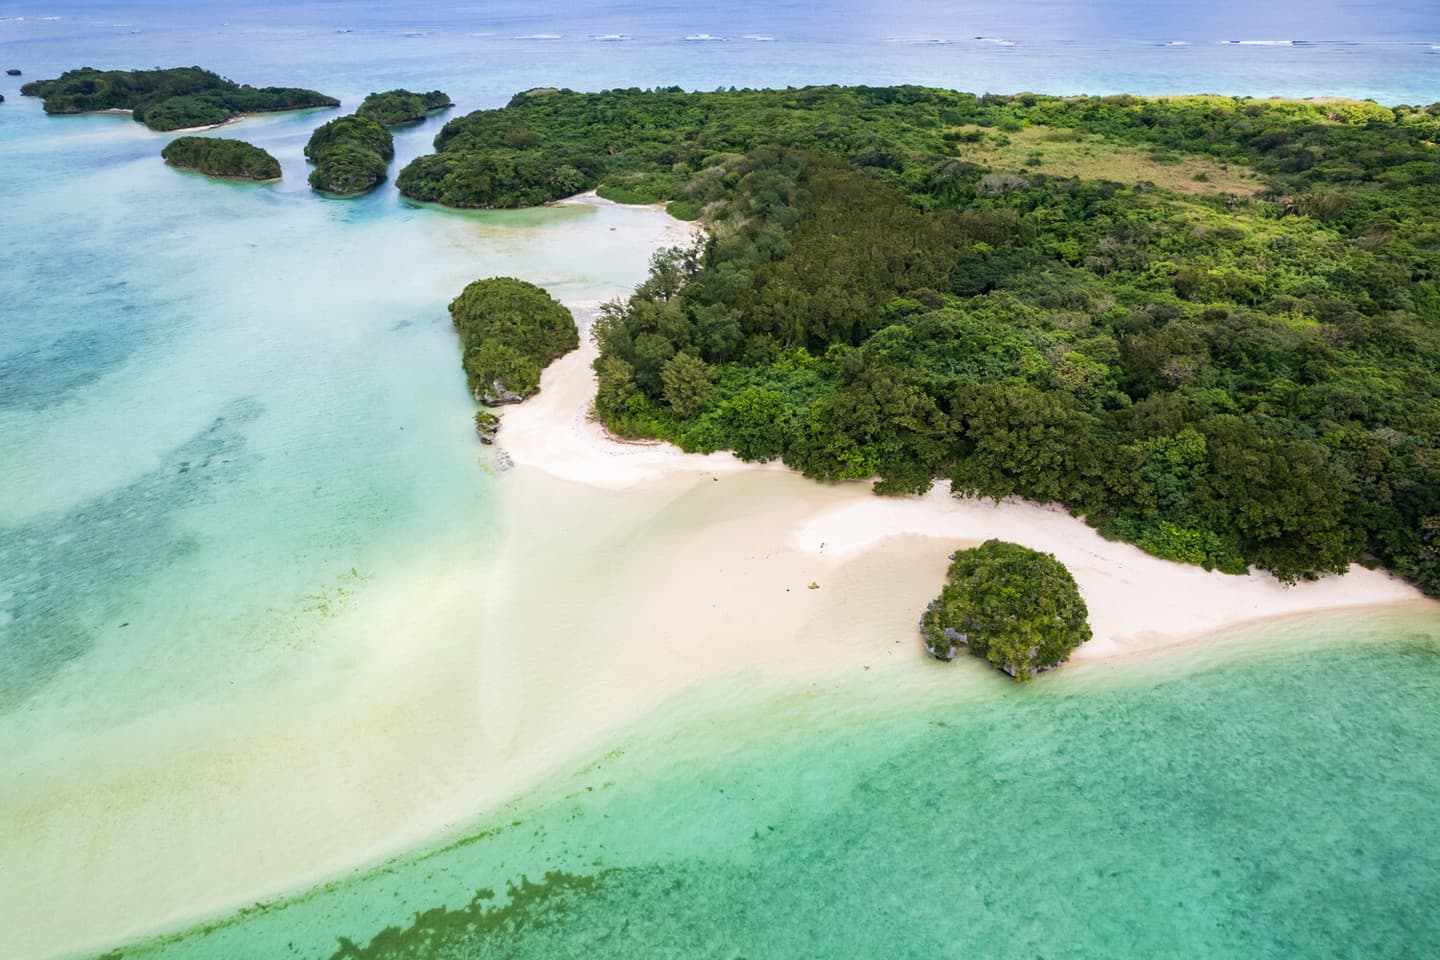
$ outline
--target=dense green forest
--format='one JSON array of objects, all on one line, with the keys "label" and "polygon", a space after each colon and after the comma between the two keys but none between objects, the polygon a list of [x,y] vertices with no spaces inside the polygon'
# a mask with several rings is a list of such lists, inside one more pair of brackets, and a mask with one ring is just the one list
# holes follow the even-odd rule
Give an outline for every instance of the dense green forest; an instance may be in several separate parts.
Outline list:
[{"label": "dense green forest", "polygon": [[102,71],[87,67],[66,72],[57,79],[34,81],[21,86],[22,95],[42,97],[44,110],[51,114],[73,114],[112,109],[130,109],[135,120],[158,132],[219,124],[243,114],[339,106],[339,100],[309,89],[269,87],[259,88],[237,84],[212,72],[196,67],[130,71]]},{"label": "dense green forest", "polygon": [[398,182],[411,196],[466,206],[537,203],[590,186],[618,200],[666,200],[706,219],[705,242],[658,258],[650,280],[596,323],[599,412],[613,430],[761,460],[776,458],[820,480],[876,477],[879,493],[920,492],[941,476],[962,493],[1063,502],[1102,531],[1161,556],[1235,572],[1257,564],[1287,580],[1345,568],[1351,560],[1383,564],[1435,594],[1440,584],[1440,106],[1389,108],[1366,102],[1273,102],[1231,98],[976,96],[926,88],[826,88],[686,94],[679,91],[537,92],[445,124],[434,154],[408,166]]},{"label": "dense green forest", "polygon": [[271,180],[281,178],[281,167],[277,160],[266,151],[243,141],[223,138],[184,136],[175,139],[162,150],[162,156],[167,163],[217,177],[254,180]]},{"label": "dense green forest", "polygon": [[423,120],[431,112],[445,109],[454,105],[449,96],[438,90],[425,93],[415,93],[402,88],[378,93],[371,93],[366,97],[357,111],[360,116],[367,117],[386,125],[395,125]]},{"label": "dense green forest", "polygon": [[927,606],[919,625],[927,651],[941,660],[953,660],[962,646],[1022,682],[1065,661],[1074,648],[1091,638],[1087,608],[1069,571],[1054,556],[993,538],[977,547],[952,553],[947,582],[940,595]]},{"label": "dense green forest", "polygon": [[[519,279],[504,277],[473,281],[448,307],[460,341],[463,365],[473,397],[489,405],[516,402],[538,391],[541,372],[551,361],[579,346],[578,333],[570,312],[541,288]],[[487,443],[485,426],[492,440],[497,425],[491,417],[477,417],[476,426]]]},{"label": "dense green forest", "polygon": [[339,195],[357,195],[373,189],[386,179],[389,161],[394,157],[393,137],[386,127],[374,119],[353,114],[331,120],[315,130],[304,148],[305,158],[317,166],[308,178],[312,189]]}]

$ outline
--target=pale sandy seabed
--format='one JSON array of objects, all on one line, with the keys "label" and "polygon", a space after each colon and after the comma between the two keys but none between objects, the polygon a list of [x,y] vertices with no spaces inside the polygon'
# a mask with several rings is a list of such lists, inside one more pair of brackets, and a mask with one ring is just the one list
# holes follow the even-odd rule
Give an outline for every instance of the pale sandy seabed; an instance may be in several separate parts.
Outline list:
[{"label": "pale sandy seabed", "polygon": [[[819,485],[776,465],[747,465],[726,454],[690,456],[668,446],[617,443],[589,418],[593,349],[588,343],[547,369],[539,396],[504,413],[500,444],[515,464],[500,482],[502,541],[495,557],[456,556],[364,595],[335,625],[356,638],[343,652],[327,651],[337,669],[306,670],[306,684],[236,692],[233,701],[183,706],[117,730],[28,756],[0,781],[0,810],[20,811],[0,840],[0,863],[32,865],[25,875],[0,877],[10,956],[28,957],[108,944],[293,890],[444,834],[583,759],[647,713],[706,682],[751,678],[756,695],[869,670],[878,694],[933,682],[937,670],[979,669],[975,663],[939,664],[922,654],[914,623],[943,581],[948,553],[995,536],[1053,553],[1071,569],[1089,606],[1095,636],[1063,671],[1117,671],[1128,660],[1250,622],[1334,608],[1429,604],[1403,582],[1367,569],[1286,588],[1265,575],[1234,577],[1161,561],[1125,544],[1109,542],[1061,510],[1027,503],[959,500],[940,486],[924,497],[879,498],[863,483]],[[658,228],[657,241],[682,242],[689,231],[673,221]],[[597,304],[571,303],[583,323]]]}]

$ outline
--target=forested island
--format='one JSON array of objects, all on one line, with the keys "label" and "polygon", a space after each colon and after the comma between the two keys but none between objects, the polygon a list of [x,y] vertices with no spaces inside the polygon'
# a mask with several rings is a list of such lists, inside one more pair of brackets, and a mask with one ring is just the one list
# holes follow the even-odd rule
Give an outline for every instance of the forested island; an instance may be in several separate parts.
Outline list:
[{"label": "forested island", "polygon": [[994,538],[977,547],[952,553],[947,582],[940,595],[929,604],[919,623],[926,650],[939,660],[953,660],[962,647],[1022,682],[1061,664],[1078,645],[1091,639],[1088,610],[1069,571],[1054,556]]},{"label": "forested island", "polygon": [[50,114],[74,114],[110,110],[130,110],[134,119],[156,132],[217,125],[245,114],[340,106],[338,100],[313,90],[282,87],[253,87],[236,83],[197,66],[165,69],[122,71],[103,71],[88,67],[67,71],[58,78],[28,82],[20,88],[23,95],[43,98],[43,109]]},{"label": "forested island", "polygon": [[650,280],[596,323],[599,413],[614,432],[785,463],[821,480],[876,477],[878,493],[916,493],[947,477],[959,493],[1061,502],[1110,537],[1128,540],[1159,556],[1238,573],[1255,564],[1288,581],[1361,563],[1382,564],[1436,595],[1440,584],[1440,166],[1440,105],[1386,107],[1368,102],[1276,102],[1212,96],[1166,98],[983,96],[920,88],[816,88],[686,94],[676,89],[588,94],[544,89],[446,123],[432,155],[416,159],[397,179],[406,195],[458,206],[511,206],[546,202],[588,187],[620,201],[663,201],[705,218],[707,241],[657,258]]},{"label": "forested island", "polygon": [[268,152],[244,141],[223,138],[184,136],[174,140],[162,150],[162,157],[169,164],[221,178],[263,181],[281,178],[280,163]]},{"label": "forested island", "polygon": [[415,93],[402,88],[378,93],[371,93],[366,97],[357,111],[359,115],[370,118],[388,126],[423,121],[430,113],[446,109],[454,105],[449,96],[438,90],[425,93]]},{"label": "forested island", "polygon": [[[470,390],[475,399],[491,406],[520,401],[538,391],[541,372],[550,362],[578,346],[578,333],[570,312],[541,288],[517,279],[505,277],[476,280],[448,305],[460,341],[462,360]],[[476,430],[485,442],[492,440],[498,424],[492,414],[476,417]]]},{"label": "forested island", "polygon": [[309,182],[313,189],[343,196],[365,193],[375,188],[386,179],[389,162],[394,156],[393,137],[386,127],[374,119],[353,114],[331,120],[314,131],[304,150],[304,156],[317,167],[309,176]]}]

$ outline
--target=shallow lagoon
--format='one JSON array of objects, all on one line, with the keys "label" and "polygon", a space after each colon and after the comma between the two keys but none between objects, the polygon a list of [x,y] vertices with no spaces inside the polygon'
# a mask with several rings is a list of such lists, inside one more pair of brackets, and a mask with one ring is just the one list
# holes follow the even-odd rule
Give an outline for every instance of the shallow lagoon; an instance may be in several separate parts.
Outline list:
[{"label": "shallow lagoon", "polygon": [[[1440,889],[1433,797],[1440,767],[1430,746],[1440,727],[1440,625],[1428,610],[1293,620],[1241,631],[1115,671],[1085,667],[1018,689],[967,661],[917,672],[898,667],[757,697],[754,684],[732,684],[662,709],[589,764],[477,823],[444,846],[227,923],[138,950],[129,957],[330,956],[344,936],[359,944],[343,957],[804,956],[1290,957],[1300,955],[1417,956],[1440,949],[1440,928],[1426,907]],[[1356,643],[1360,631],[1386,634],[1388,641]]]}]

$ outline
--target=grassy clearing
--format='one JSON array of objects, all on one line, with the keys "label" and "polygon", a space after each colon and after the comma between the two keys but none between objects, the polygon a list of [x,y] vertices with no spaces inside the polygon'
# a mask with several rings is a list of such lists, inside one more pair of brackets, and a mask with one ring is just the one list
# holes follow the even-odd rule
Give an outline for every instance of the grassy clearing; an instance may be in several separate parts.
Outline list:
[{"label": "grassy clearing", "polygon": [[1264,185],[1249,169],[1202,156],[1118,143],[1100,136],[1084,134],[1074,130],[1036,126],[1009,133],[964,126],[959,131],[979,140],[958,143],[960,158],[1005,172],[1034,171],[1060,177],[1110,180],[1128,185],[1145,181],[1177,193],[1255,195]]}]

